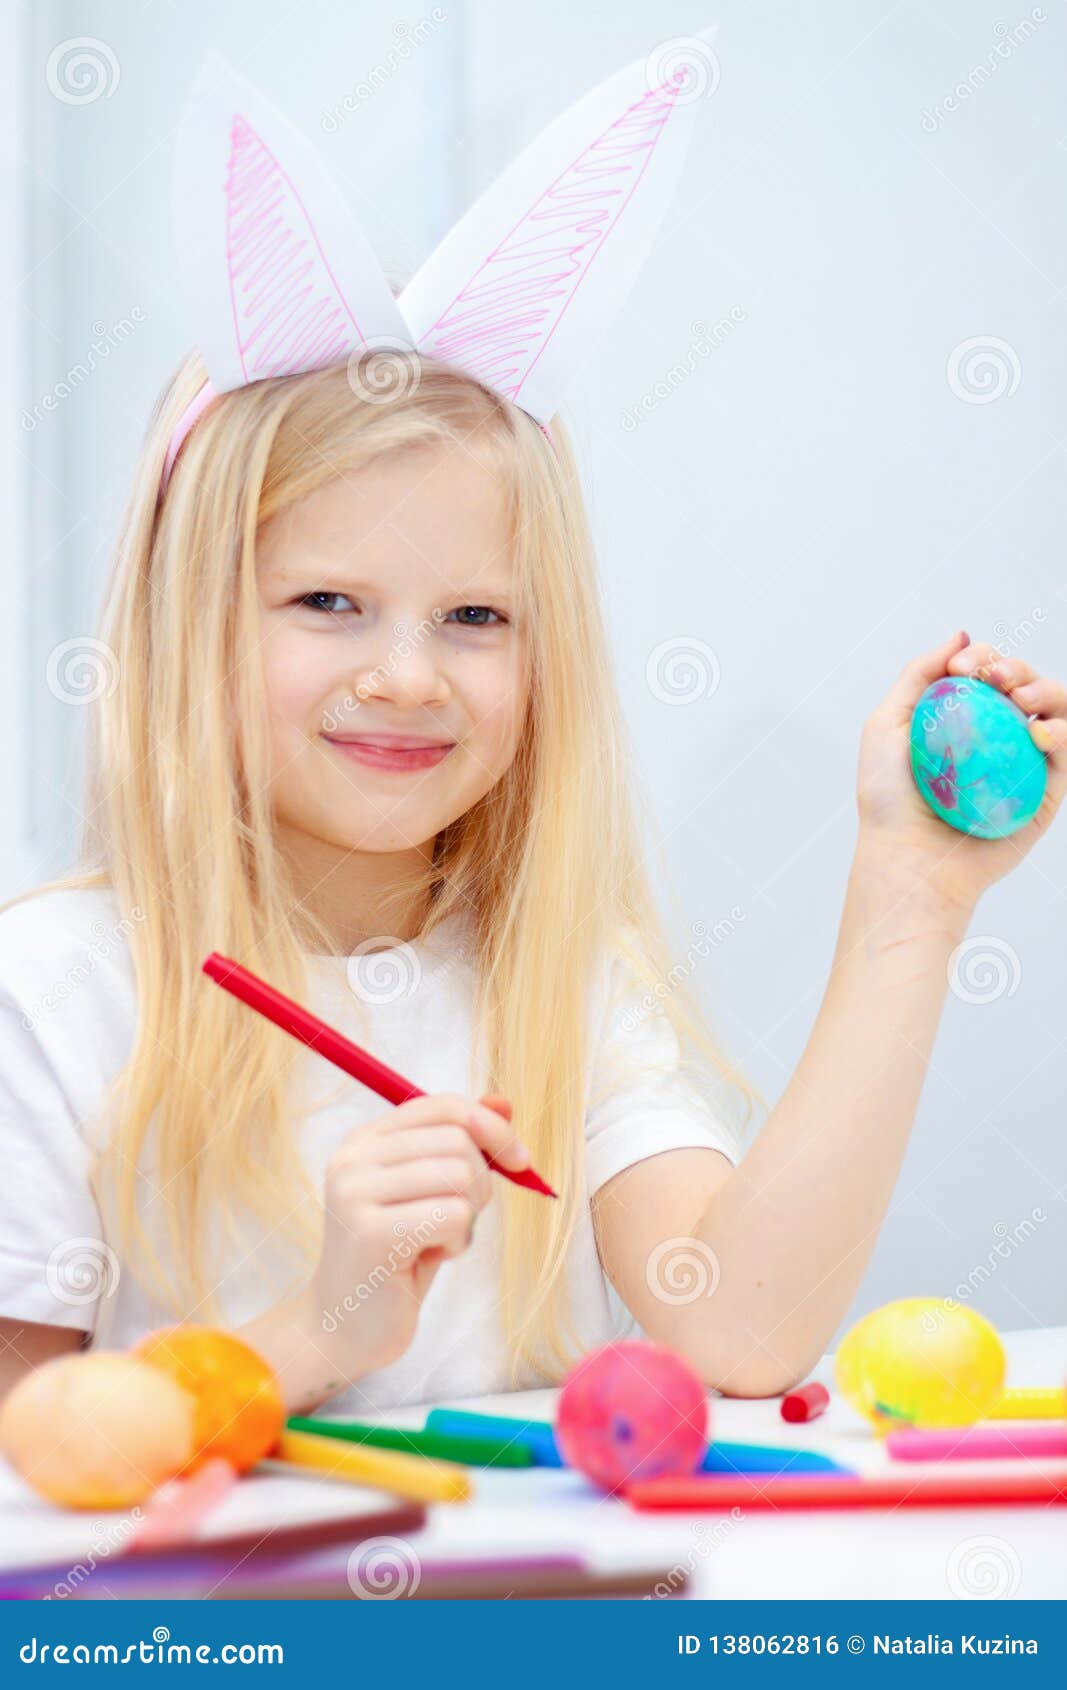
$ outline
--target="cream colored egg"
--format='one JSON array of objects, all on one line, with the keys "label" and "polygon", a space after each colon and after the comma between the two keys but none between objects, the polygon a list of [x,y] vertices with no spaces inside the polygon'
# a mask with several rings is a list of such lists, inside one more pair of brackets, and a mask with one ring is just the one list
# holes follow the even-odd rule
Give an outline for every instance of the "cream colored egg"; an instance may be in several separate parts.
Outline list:
[{"label": "cream colored egg", "polygon": [[181,1468],[192,1452],[195,1405],[191,1396],[178,1383],[150,1365],[120,1352],[99,1351],[55,1358],[23,1377],[0,1406],[0,1451],[25,1482],[49,1501],[86,1510],[133,1506]]}]

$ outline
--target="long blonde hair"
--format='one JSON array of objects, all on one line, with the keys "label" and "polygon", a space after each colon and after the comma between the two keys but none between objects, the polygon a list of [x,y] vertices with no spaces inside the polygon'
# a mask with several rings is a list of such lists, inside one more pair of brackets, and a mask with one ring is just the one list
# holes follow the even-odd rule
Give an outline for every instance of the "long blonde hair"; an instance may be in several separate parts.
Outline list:
[{"label": "long blonde hair", "polygon": [[[546,1204],[497,1181],[503,1216],[502,1316],[515,1385],[557,1379],[582,1349],[567,1300],[566,1252],[585,1195],[582,1126],[590,1045],[586,989],[608,948],[624,954],[635,993],[643,989],[710,1065],[694,1064],[694,1079],[751,1102],[757,1097],[707,1032],[682,970],[672,965],[646,871],[626,734],[612,678],[591,542],[572,452],[557,418],[550,447],[529,416],[449,365],[416,359],[417,379],[385,403],[358,394],[345,366],[260,382],[225,395],[205,412],[187,440],[164,498],[157,497],[170,432],[205,375],[193,354],[163,391],[147,433],[110,578],[101,635],[115,654],[121,685],[95,703],[88,764],[87,825],[78,871],[42,887],[107,886],[140,917],[130,931],[139,1005],[135,1046],[109,1100],[109,1134],[94,1176],[130,1267],[183,1317],[211,1318],[216,1305],[209,1239],[234,1238],[238,1210],[258,1216],[293,1251],[294,1285],[309,1272],[321,1242],[321,1194],[311,1189],[296,1148],[290,1080],[300,1047],[224,993],[206,989],[200,962],[211,949],[236,957],[291,996],[307,1002],[307,952],[332,950],[331,938],[296,897],[272,825],[261,675],[255,541],[259,525],[344,471],[357,471],[382,454],[436,445],[483,455],[508,490],[516,572],[529,642],[529,717],[514,761],[495,787],[437,837],[423,887],[430,912],[423,936],[458,911],[474,919],[477,978],[476,1019],[494,1089],[512,1100],[516,1126],[560,1199]],[[165,1210],[171,1267],[165,1270],[143,1222],[139,1172],[149,1151]]]}]

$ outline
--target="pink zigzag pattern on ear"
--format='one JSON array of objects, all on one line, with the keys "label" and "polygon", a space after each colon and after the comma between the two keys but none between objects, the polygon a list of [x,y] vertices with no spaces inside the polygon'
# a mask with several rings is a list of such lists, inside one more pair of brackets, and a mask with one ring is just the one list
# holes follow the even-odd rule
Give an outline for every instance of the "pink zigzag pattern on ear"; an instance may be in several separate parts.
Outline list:
[{"label": "pink zigzag pattern on ear", "polygon": [[323,253],[311,219],[294,184],[250,124],[236,113],[231,127],[231,147],[226,185],[227,211],[227,256],[235,338],[246,382],[323,366],[345,358],[355,344],[367,344]]},{"label": "pink zigzag pattern on ear", "polygon": [[531,206],[484,261],[420,341],[420,350],[455,363],[519,404],[522,387],[552,337],[610,231],[616,227],[649,162],[684,83],[681,79],[648,92],[587,147]]}]

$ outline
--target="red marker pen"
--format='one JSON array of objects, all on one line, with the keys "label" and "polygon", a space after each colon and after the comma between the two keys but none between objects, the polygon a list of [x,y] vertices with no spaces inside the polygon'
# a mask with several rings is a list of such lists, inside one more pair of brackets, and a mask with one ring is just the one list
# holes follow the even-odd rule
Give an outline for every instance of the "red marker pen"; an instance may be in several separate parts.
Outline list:
[{"label": "red marker pen", "polygon": [[824,1412],[830,1401],[830,1394],[827,1388],[821,1384],[812,1382],[794,1391],[789,1392],[783,1397],[780,1408],[781,1416],[786,1422],[806,1422],[814,1419]]}]

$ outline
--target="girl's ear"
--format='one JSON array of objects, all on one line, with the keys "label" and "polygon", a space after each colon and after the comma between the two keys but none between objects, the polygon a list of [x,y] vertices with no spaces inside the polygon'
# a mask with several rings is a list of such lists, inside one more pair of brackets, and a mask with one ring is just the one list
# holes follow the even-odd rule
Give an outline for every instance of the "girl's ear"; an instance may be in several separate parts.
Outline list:
[{"label": "girl's ear", "polygon": [[385,345],[410,349],[412,342],[387,281],[367,241],[315,148],[250,84],[236,74],[222,56],[213,52],[203,63],[179,129],[174,164],[174,218],[179,257],[191,303],[196,339],[216,392],[231,389],[271,376],[296,373],[342,360],[351,353]]},{"label": "girl's ear", "polygon": [[718,83],[718,63],[713,48],[717,25],[696,36],[669,43],[608,79],[554,120],[505,171],[445,237],[399,297],[401,311],[419,351],[458,364],[546,424],[556,412],[560,396],[575,367],[618,312],[649,251],[680,177],[695,119]]}]

